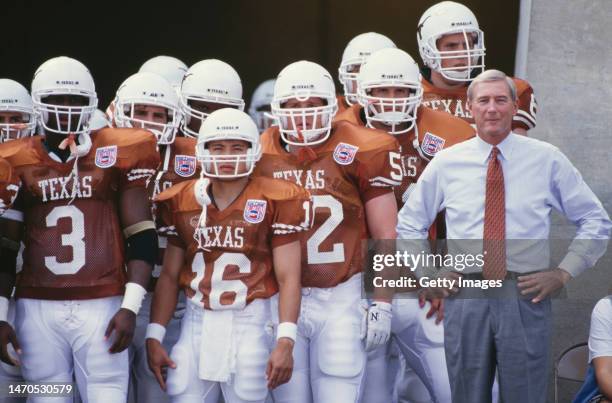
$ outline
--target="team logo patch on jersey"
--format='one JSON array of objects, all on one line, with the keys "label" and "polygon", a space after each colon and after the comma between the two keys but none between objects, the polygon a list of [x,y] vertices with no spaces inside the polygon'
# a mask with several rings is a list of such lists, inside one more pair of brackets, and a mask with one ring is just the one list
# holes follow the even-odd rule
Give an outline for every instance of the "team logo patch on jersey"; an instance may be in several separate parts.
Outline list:
[{"label": "team logo patch on jersey", "polygon": [[179,176],[186,177],[190,177],[195,173],[196,169],[196,159],[194,156],[182,155],[175,155],[175,171]]},{"label": "team logo patch on jersey", "polygon": [[247,222],[255,224],[263,221],[266,212],[267,202],[264,200],[248,199],[244,211],[244,218]]},{"label": "team logo patch on jersey", "polygon": [[426,154],[433,157],[436,153],[444,148],[445,141],[446,140],[429,132],[426,132],[421,147],[422,151]]},{"label": "team logo patch on jersey", "polygon": [[336,162],[341,165],[348,165],[352,163],[355,157],[359,147],[349,144],[340,142],[336,147],[333,154],[333,157]]},{"label": "team logo patch on jersey", "polygon": [[116,144],[111,146],[101,147],[96,149],[95,165],[101,168],[107,168],[112,166],[116,163],[117,155],[117,148]]}]

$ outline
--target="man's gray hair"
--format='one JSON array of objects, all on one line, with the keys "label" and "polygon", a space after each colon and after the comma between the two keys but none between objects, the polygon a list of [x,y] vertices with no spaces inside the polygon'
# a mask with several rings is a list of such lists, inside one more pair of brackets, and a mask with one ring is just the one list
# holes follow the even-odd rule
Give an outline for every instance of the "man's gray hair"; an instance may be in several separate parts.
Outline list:
[{"label": "man's gray hair", "polygon": [[476,77],[470,84],[467,90],[467,96],[469,101],[471,101],[475,90],[475,86],[480,83],[485,82],[505,81],[509,89],[511,96],[512,101],[516,103],[517,97],[517,93],[516,86],[513,80],[500,70],[491,69],[483,72]]}]

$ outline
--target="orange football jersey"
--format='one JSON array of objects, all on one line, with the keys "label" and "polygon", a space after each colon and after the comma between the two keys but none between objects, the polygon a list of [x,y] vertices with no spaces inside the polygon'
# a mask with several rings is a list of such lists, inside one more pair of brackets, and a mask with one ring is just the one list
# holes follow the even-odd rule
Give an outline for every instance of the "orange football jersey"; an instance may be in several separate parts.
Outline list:
[{"label": "orange football jersey", "polygon": [[[400,144],[401,148],[402,184],[394,188],[398,208],[401,208],[406,201],[410,192],[430,160],[439,151],[475,136],[475,131],[471,125],[460,119],[441,111],[436,111],[420,105],[417,111],[417,119],[414,128],[408,132],[394,136]],[[335,121],[345,120],[357,125],[366,127],[365,114],[361,105],[354,105],[343,113],[336,115]],[[417,134],[419,141],[414,141]]]},{"label": "orange football jersey", "polygon": [[298,239],[300,233],[308,228],[309,193],[302,188],[288,182],[252,175],[247,185],[238,198],[220,212],[213,203],[207,207],[207,216],[203,250],[198,248],[194,235],[203,208],[195,198],[194,190],[197,180],[185,181],[163,192],[156,198],[158,212],[167,226],[169,243],[186,250],[186,260],[180,274],[180,286],[191,301],[207,309],[241,309],[256,298],[269,298],[279,290],[273,271],[272,249]]},{"label": "orange football jersey", "polygon": [[[424,92],[422,104],[433,109],[443,111],[460,118],[473,125],[475,120],[466,106],[467,96],[467,86],[461,87],[451,90],[440,89],[436,87],[424,77],[421,80],[423,86]],[[527,130],[533,129],[536,125],[537,105],[533,89],[528,82],[517,78],[513,78],[517,91],[517,95],[519,103],[519,108],[517,113],[514,117],[512,127],[514,129],[519,128]]]},{"label": "orange football jersey", "polygon": [[[199,178],[200,166],[197,162],[195,156],[196,139],[187,137],[176,137],[172,145],[164,146],[160,146],[160,156],[161,162],[157,171],[151,178],[148,184],[148,188],[149,194],[152,200],[163,191],[183,181],[195,178]],[[163,261],[163,257],[167,242],[166,235],[167,227],[161,223],[157,216],[155,209],[155,204],[152,204],[152,212],[157,228],[159,245],[157,262],[152,274],[153,278],[159,277]],[[152,282],[149,288],[154,287]]]},{"label": "orange football jersey", "polygon": [[305,153],[306,158],[300,158],[288,152],[282,143],[277,127],[269,128],[262,136],[263,156],[256,166],[257,173],[270,177],[292,181],[310,191],[312,195],[314,216],[312,230],[302,238],[302,286],[307,287],[332,287],[347,280],[363,269],[367,229],[364,205],[368,201],[376,197],[393,191],[392,187],[400,184],[402,176],[398,143],[393,137],[385,133],[356,126],[344,121],[333,123],[331,137],[320,146],[310,149],[311,154]]},{"label": "orange football jersey", "polygon": [[19,179],[13,173],[12,167],[9,162],[2,158],[0,158],[0,217],[8,209],[10,208],[17,194],[19,187]]},{"label": "orange football jersey", "polygon": [[122,294],[126,277],[124,265],[124,241],[118,211],[119,196],[124,189],[144,186],[159,164],[155,138],[148,131],[132,129],[102,129],[92,136],[92,147],[88,154],[77,159],[78,180],[75,184],[73,173],[74,159],[65,163],[54,160],[45,147],[43,137],[37,136],[13,141],[0,149],[0,155],[9,161],[21,184],[19,192],[25,227],[23,262],[23,269],[16,286],[16,297],[64,300],[98,298]]}]

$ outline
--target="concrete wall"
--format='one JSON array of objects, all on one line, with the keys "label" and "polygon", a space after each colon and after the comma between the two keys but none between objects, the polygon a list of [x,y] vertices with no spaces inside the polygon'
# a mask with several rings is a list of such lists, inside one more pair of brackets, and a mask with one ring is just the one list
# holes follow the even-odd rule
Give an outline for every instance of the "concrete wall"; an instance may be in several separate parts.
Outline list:
[{"label": "concrete wall", "polygon": [[[527,61],[527,78],[535,89],[538,102],[538,125],[531,136],[553,143],[564,152],[581,172],[587,182],[602,201],[608,212],[612,211],[612,54],[609,47],[612,34],[612,0],[532,0],[529,33],[529,47]],[[587,272],[571,283],[566,299],[559,299],[554,302],[555,325],[553,343],[553,355],[555,359],[563,349],[575,343],[587,340],[591,309],[597,300],[607,294],[612,283],[612,253],[608,252],[595,269]],[[573,237],[573,226],[556,216],[553,237],[566,239]],[[560,402],[570,401],[576,388],[564,383]]]}]

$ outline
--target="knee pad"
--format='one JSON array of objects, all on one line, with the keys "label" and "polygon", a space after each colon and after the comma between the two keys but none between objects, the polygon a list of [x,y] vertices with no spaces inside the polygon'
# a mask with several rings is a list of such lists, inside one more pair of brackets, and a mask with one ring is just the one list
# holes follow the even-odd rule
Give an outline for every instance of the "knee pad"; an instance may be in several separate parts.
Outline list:
[{"label": "knee pad", "polygon": [[346,312],[346,314],[328,319],[325,324],[316,341],[317,357],[319,368],[325,375],[347,378],[355,377],[363,371],[365,365],[366,355],[362,341],[360,337],[361,318],[356,310],[354,315],[352,312]]},{"label": "knee pad", "polygon": [[262,326],[260,331],[254,331],[247,330],[238,341],[238,346],[236,362],[236,370],[233,380],[233,389],[237,396],[246,401],[257,401],[264,400],[268,394],[267,383],[265,372],[270,353],[270,341]]}]

